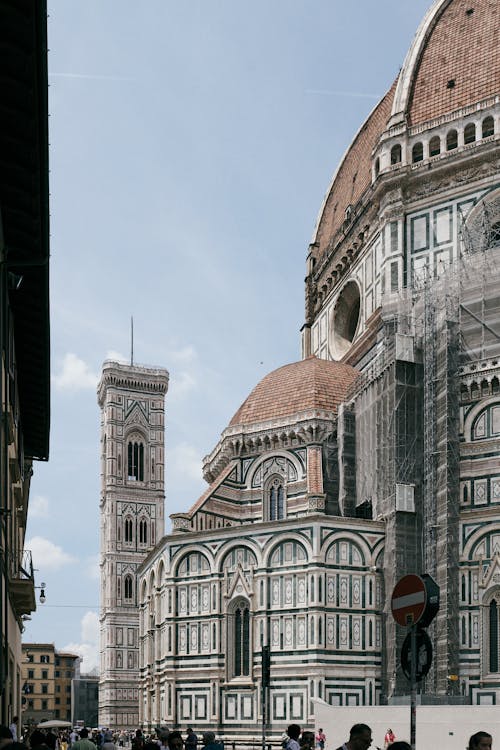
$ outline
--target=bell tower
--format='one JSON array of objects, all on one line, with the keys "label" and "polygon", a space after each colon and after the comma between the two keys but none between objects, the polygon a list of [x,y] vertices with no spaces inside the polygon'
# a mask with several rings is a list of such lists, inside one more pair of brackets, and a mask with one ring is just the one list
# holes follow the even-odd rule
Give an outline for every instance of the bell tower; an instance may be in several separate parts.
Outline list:
[{"label": "bell tower", "polygon": [[164,430],[165,396],[168,389],[169,375],[166,369],[105,361],[98,389],[98,403],[101,410],[100,444],[101,476],[100,507],[101,528],[100,543],[100,655],[99,724],[114,729],[139,726],[139,655],[138,651],[139,615],[136,571],[164,532]]}]

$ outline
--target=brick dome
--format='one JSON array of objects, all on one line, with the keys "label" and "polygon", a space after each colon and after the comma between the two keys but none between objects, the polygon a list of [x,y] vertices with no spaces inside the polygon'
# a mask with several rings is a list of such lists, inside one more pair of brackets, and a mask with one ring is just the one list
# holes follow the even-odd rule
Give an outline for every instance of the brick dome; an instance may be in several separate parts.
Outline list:
[{"label": "brick dome", "polygon": [[348,389],[358,375],[358,371],[351,366],[333,361],[329,361],[310,356],[304,360],[283,366],[266,375],[253,390],[232,418],[229,427],[240,425],[247,425],[290,416],[305,411],[316,409],[335,413],[340,403],[345,399]]},{"label": "brick dome", "polygon": [[322,255],[331,239],[342,228],[348,207],[356,205],[370,187],[372,179],[372,153],[384,131],[397,124],[416,126],[499,94],[500,86],[500,5],[498,0],[436,0],[425,16],[416,34],[399,75],[389,91],[374,109],[356,135],[337,169],[320,211],[313,238],[316,256]]}]

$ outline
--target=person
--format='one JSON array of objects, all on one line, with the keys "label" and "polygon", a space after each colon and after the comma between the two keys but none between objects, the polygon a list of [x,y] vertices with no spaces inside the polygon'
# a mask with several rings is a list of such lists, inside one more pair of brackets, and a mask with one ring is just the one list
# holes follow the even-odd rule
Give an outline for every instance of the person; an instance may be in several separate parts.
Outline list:
[{"label": "person", "polygon": [[211,731],[208,731],[203,733],[202,737],[202,741],[204,746],[204,750],[220,750],[220,744],[216,743],[215,733]]},{"label": "person", "polygon": [[140,729],[136,729],[135,736],[132,741],[131,746],[131,750],[143,750],[144,746],[144,738]]},{"label": "person", "polygon": [[168,740],[168,746],[169,750],[183,750],[184,746],[184,742],[181,733],[178,731],[173,731],[169,733]]},{"label": "person", "polygon": [[70,743],[70,747],[72,747],[75,742],[79,739],[79,736],[76,730],[73,728],[71,732],[69,737]]},{"label": "person", "polygon": [[106,732],[104,735],[102,746],[101,745],[102,750],[116,750],[116,748],[111,732]]},{"label": "person", "polygon": [[352,726],[350,731],[349,740],[336,750],[366,750],[372,744],[372,730],[367,724],[359,723]]},{"label": "person", "polygon": [[396,741],[387,747],[391,750],[411,750],[411,746],[408,742],[404,741]]},{"label": "person", "polygon": [[320,728],[316,736],[316,745],[319,750],[324,750],[326,738],[326,736],[322,728]]},{"label": "person", "polygon": [[314,750],[315,737],[314,732],[310,731],[303,731],[300,739],[299,743],[301,750]]},{"label": "person", "polygon": [[468,750],[491,750],[492,746],[492,735],[484,731],[478,731],[470,737],[468,745]]},{"label": "person", "polygon": [[391,728],[388,728],[385,735],[384,740],[384,748],[388,748],[391,744],[395,742],[396,738],[396,737]]},{"label": "person", "polygon": [[10,728],[4,725],[0,725],[0,748],[3,748],[8,745],[11,745],[13,741],[12,734]]},{"label": "person", "polygon": [[286,744],[286,750],[300,750],[300,746],[298,741],[301,731],[301,727],[296,724],[292,724],[288,726],[287,731],[288,740]]},{"label": "person", "polygon": [[191,727],[187,727],[187,734],[185,742],[185,746],[186,750],[197,750],[198,737]]},{"label": "person", "polygon": [[72,746],[72,750],[95,750],[95,746],[93,742],[88,738],[88,731],[84,726],[80,731],[79,735],[80,739],[75,742]]},{"label": "person", "polygon": [[13,742],[17,742],[18,740],[18,733],[17,729],[18,725],[18,716],[14,716],[10,725],[9,726],[10,732],[11,730]]}]

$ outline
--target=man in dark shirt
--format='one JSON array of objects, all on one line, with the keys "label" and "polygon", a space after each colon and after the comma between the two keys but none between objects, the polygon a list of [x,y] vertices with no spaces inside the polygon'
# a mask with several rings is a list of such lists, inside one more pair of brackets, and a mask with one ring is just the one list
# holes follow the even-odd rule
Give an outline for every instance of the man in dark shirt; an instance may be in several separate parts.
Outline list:
[{"label": "man in dark shirt", "polygon": [[185,744],[185,750],[197,750],[197,746],[198,740],[197,736],[191,727],[188,726],[186,739]]},{"label": "man in dark shirt", "polygon": [[360,723],[355,725],[351,728],[350,733],[349,740],[336,750],[368,750],[372,742],[372,732],[370,727],[365,724]]}]

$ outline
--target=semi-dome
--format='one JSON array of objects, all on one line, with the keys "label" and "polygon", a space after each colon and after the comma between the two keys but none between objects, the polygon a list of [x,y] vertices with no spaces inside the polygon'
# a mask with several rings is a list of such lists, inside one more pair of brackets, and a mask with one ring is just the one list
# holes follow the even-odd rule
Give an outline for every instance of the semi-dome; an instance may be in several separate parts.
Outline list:
[{"label": "semi-dome", "polygon": [[325,411],[336,412],[339,404],[345,399],[348,389],[360,373],[354,368],[339,362],[320,359],[313,355],[303,360],[283,366],[271,372],[260,381],[240,407],[231,420],[229,427],[254,424],[288,417],[314,409]]},{"label": "semi-dome", "polygon": [[417,32],[398,77],[388,92],[371,113],[354,138],[335,173],[320,210],[313,238],[314,254],[318,257],[323,254],[332,238],[339,233],[353,208],[371,186],[373,175],[373,153],[382,136],[396,126],[417,127],[474,104],[499,95],[500,67],[500,6],[497,0],[436,0],[424,18]]}]

